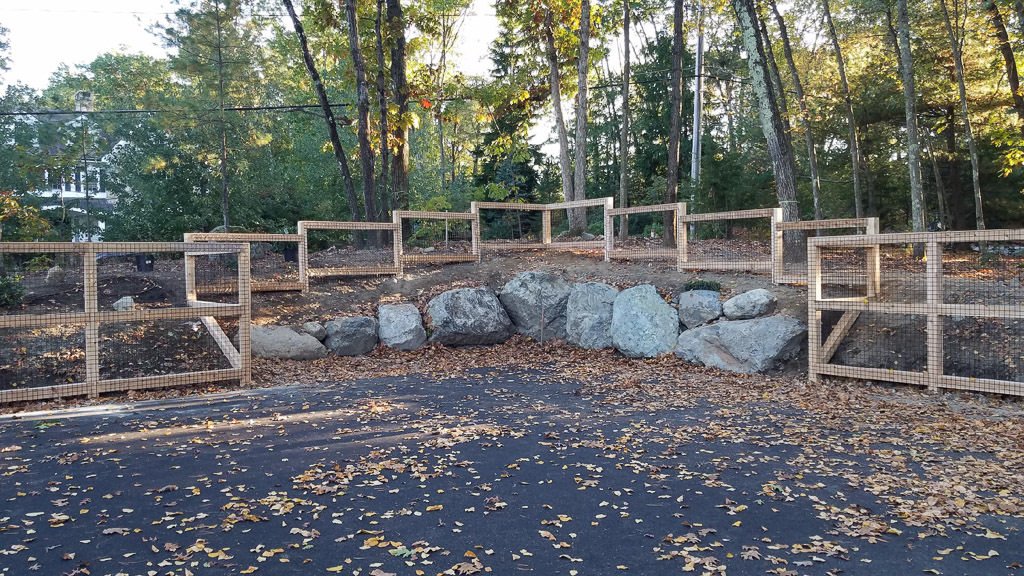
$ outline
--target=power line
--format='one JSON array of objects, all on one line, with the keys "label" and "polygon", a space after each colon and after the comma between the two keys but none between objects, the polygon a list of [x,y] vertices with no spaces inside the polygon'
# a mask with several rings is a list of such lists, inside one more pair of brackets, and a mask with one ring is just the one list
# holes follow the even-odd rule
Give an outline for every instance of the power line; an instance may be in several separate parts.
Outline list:
[{"label": "power line", "polygon": [[[0,112],[0,116],[77,116],[82,115],[87,116],[108,115],[155,114],[194,114],[219,112],[221,108],[211,108],[209,109],[123,109],[84,111],[52,110],[24,111]],[[224,110],[241,112],[252,111],[297,110],[318,109],[322,107],[318,104],[302,105],[250,106],[241,106],[225,107]],[[350,107],[350,103],[335,103],[329,105],[333,108],[338,107]]]}]

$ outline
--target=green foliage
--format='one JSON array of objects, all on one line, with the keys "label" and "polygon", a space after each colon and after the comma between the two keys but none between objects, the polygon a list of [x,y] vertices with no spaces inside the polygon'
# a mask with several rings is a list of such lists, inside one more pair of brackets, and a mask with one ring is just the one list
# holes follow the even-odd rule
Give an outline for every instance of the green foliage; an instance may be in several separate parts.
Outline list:
[{"label": "green foliage", "polygon": [[22,277],[15,275],[0,275],[0,307],[10,308],[21,304],[25,291],[21,283]]},{"label": "green foliage", "polygon": [[44,254],[32,258],[27,261],[24,266],[26,271],[33,272],[43,272],[54,266],[54,261],[52,257]]},{"label": "green foliage", "polygon": [[686,282],[681,291],[692,291],[703,290],[719,292],[721,291],[721,284],[717,281],[701,279],[696,279]]}]

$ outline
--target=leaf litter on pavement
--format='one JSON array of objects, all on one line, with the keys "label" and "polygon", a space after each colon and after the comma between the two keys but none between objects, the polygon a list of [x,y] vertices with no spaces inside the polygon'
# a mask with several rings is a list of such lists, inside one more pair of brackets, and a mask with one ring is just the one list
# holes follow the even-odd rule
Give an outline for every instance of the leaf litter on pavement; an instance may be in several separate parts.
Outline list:
[{"label": "leaf litter on pavement", "polygon": [[585,352],[556,343],[539,344],[517,337],[505,345],[481,349],[428,348],[408,354],[379,350],[364,358],[333,358],[304,363],[258,361],[254,371],[269,388],[178,409],[158,408],[122,415],[0,423],[0,472],[5,511],[0,513],[0,574],[348,574],[357,575],[518,573],[581,574],[691,572],[695,574],[875,574],[895,570],[934,574],[1020,573],[1024,540],[1024,422],[1019,401],[848,383],[807,384],[800,376],[739,376],[688,366],[672,358],[629,361],[609,352]]}]

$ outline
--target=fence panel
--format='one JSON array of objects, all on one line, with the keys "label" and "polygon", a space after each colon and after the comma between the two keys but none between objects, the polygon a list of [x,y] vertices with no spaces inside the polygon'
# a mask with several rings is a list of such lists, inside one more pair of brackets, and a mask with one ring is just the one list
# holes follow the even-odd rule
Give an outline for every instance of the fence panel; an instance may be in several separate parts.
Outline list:
[{"label": "fence panel", "polygon": [[[302,234],[242,233],[185,233],[184,242],[207,242],[250,243],[251,279],[252,292],[295,291],[304,289],[300,273],[299,254],[299,247],[303,240]],[[229,285],[222,288],[229,292],[237,288]]]},{"label": "fence panel", "polygon": [[401,238],[400,225],[391,222],[298,221],[298,231],[303,240],[299,245],[300,278],[304,289],[308,289],[310,278],[334,276],[366,276],[397,275],[402,273],[400,254]]},{"label": "fence panel", "polygon": [[577,251],[603,251],[606,261],[609,257],[608,252],[612,238],[607,211],[613,208],[613,198],[608,197],[549,204],[545,206],[549,221],[545,226],[547,238],[547,249]]},{"label": "fence panel", "polygon": [[[808,239],[809,376],[814,379],[827,375],[921,385],[929,387],[1024,395],[1024,230],[977,231],[841,236]],[[871,260],[872,250],[880,253],[877,264]]]},{"label": "fence panel", "polygon": [[[611,220],[612,238],[609,257],[613,260],[666,260],[676,263],[679,255],[678,244],[673,240],[678,237],[678,232],[682,217],[686,215],[686,203],[681,203],[608,209],[607,214]],[[666,238],[666,230],[672,230],[674,235]]]},{"label": "fence panel", "polygon": [[[776,209],[774,230],[773,269],[773,281],[777,284],[802,284],[807,282],[807,238],[811,236],[831,236],[857,234],[879,234],[879,218],[855,218],[782,222],[781,209]],[[878,265],[879,251],[875,250],[867,257]]]},{"label": "fence panel", "polygon": [[475,213],[415,211],[394,211],[394,224],[410,232],[401,235],[400,248],[400,256],[403,266],[408,264],[476,262],[480,260],[479,237],[479,216]]},{"label": "fence panel", "polygon": [[[0,243],[0,374],[0,402],[12,402],[229,380],[250,381],[249,325],[251,312],[248,243]],[[235,285],[234,293],[218,292],[216,300],[199,300],[196,289],[205,284],[216,286]]]},{"label": "fence panel", "polygon": [[678,235],[679,252],[677,265],[679,270],[740,271],[755,273],[771,273],[773,268],[774,232],[776,209],[770,208],[701,214],[686,214],[679,219],[681,223]]},{"label": "fence panel", "polygon": [[489,202],[472,202],[471,213],[478,214],[480,225],[479,247],[483,250],[520,250],[541,249],[545,248],[545,239],[550,237],[544,233],[550,230],[550,221],[546,206],[541,204]]}]

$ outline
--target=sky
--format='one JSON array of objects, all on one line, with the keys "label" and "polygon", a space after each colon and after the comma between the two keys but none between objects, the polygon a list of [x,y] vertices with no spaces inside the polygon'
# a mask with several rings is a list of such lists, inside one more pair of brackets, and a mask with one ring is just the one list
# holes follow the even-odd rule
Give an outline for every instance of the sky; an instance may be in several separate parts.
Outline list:
[{"label": "sky", "polygon": [[[170,0],[16,0],[0,0],[0,24],[9,30],[8,38],[11,46],[11,69],[6,76],[7,83],[21,82],[37,89],[44,89],[49,78],[62,62],[70,65],[87,63],[105,52],[144,53],[158,57],[166,52],[159,42],[147,29],[174,9]],[[489,71],[487,48],[496,35],[496,21],[493,15],[493,9],[488,0],[475,0],[463,26],[456,47],[458,68],[466,75],[487,75]]]}]

